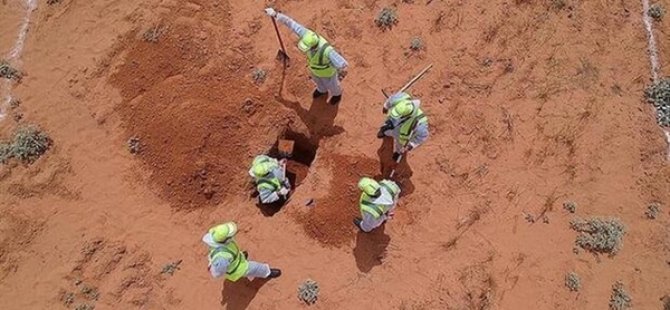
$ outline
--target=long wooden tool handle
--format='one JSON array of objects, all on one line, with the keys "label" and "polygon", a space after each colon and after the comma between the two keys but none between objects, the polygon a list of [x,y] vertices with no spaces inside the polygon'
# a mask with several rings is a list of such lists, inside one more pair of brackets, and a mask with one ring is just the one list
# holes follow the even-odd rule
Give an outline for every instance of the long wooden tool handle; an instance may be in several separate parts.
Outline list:
[{"label": "long wooden tool handle", "polygon": [[283,53],[287,56],[286,51],[284,47],[283,41],[280,34],[276,21],[277,20],[273,17],[271,17],[279,42]]},{"label": "long wooden tool handle", "polygon": [[428,72],[428,70],[432,68],[433,64],[431,64],[424,69],[416,76],[411,80],[404,86],[397,92],[403,92],[409,88],[410,87],[424,75]]}]

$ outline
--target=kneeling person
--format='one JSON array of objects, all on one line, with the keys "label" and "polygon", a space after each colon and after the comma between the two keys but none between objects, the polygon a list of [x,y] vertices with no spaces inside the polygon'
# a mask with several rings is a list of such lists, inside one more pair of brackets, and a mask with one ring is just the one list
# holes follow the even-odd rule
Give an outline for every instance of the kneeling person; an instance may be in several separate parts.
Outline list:
[{"label": "kneeling person", "polygon": [[234,282],[243,277],[256,278],[275,278],[281,276],[281,270],[270,268],[268,264],[247,260],[247,256],[246,252],[242,252],[233,238],[237,232],[237,225],[233,222],[228,222],[213,227],[203,236],[202,241],[207,244],[210,248],[208,256],[209,261],[208,268],[213,278],[218,278],[225,275],[226,279]]},{"label": "kneeling person", "polygon": [[359,205],[362,217],[354,219],[354,224],[360,229],[365,232],[369,232],[381,225],[392,216],[398,200],[401,191],[398,185],[394,182],[390,180],[383,180],[378,182],[370,178],[364,177],[359,181],[358,186],[362,193],[359,201]]},{"label": "kneeling person", "polygon": [[290,184],[286,176],[286,159],[278,160],[265,155],[260,155],[255,158],[249,171],[249,175],[253,177],[259,194],[259,199],[262,204],[269,204],[277,201],[281,199],[286,199],[290,191]]}]

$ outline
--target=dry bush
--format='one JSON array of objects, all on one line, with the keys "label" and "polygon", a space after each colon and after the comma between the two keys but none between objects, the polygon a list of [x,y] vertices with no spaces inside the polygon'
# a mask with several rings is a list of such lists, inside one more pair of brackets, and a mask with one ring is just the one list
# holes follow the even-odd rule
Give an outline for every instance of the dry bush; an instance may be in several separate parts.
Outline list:
[{"label": "dry bush", "polygon": [[161,273],[162,274],[174,275],[175,272],[180,269],[179,265],[183,262],[182,261],[181,259],[174,262],[169,263],[163,266]]},{"label": "dry bush", "polygon": [[665,78],[648,87],[645,91],[645,95],[648,101],[653,104],[657,111],[657,121],[660,126],[670,126],[670,78]]},{"label": "dry bush", "polygon": [[571,213],[575,213],[576,211],[577,206],[576,202],[572,201],[567,201],[563,203],[563,208]]},{"label": "dry bush", "polygon": [[131,137],[127,142],[129,150],[131,154],[139,154],[141,150],[141,146],[140,139],[137,137]]},{"label": "dry bush", "polygon": [[267,76],[267,72],[264,70],[260,68],[255,68],[252,72],[252,74],[251,75],[254,82],[255,83],[259,85],[261,84],[266,80]]},{"label": "dry bush", "polygon": [[568,287],[570,291],[576,292],[577,290],[578,292],[581,287],[581,281],[579,277],[576,273],[572,272],[569,272],[565,277],[565,283],[566,287]]},{"label": "dry bush", "polygon": [[567,4],[565,0],[550,0],[549,3],[550,8],[554,10],[561,10],[566,7]]},{"label": "dry bush", "polygon": [[588,220],[576,219],[572,220],[570,224],[572,229],[580,233],[577,237],[575,244],[584,249],[596,253],[606,253],[613,255],[619,251],[623,243],[623,237],[625,233],[625,226],[617,219],[609,219],[593,218]]},{"label": "dry bush", "polygon": [[648,219],[656,219],[660,213],[660,205],[656,203],[651,203],[653,204],[648,205],[646,212],[645,210],[645,215],[646,215]]},{"label": "dry bush", "polygon": [[425,46],[422,39],[421,38],[417,36],[418,37],[413,37],[410,42],[410,50],[415,51],[419,51],[424,49],[425,47]]},{"label": "dry bush", "polygon": [[308,304],[313,304],[317,301],[319,292],[319,288],[318,283],[308,278],[298,289],[298,298]]},{"label": "dry bush", "polygon": [[17,81],[21,81],[22,75],[20,71],[10,65],[7,61],[1,59],[0,64],[0,77],[3,78]]},{"label": "dry bush", "polygon": [[167,27],[159,25],[150,28],[143,33],[143,40],[147,42],[153,43],[157,43],[162,35],[167,31]]},{"label": "dry bush", "polygon": [[374,21],[376,25],[383,30],[391,29],[395,25],[398,23],[398,18],[395,9],[387,7],[384,7],[378,14]]},{"label": "dry bush", "polygon": [[612,294],[610,299],[609,308],[611,310],[621,310],[630,309],[632,300],[628,293],[625,290],[621,282],[617,281],[612,288]]},{"label": "dry bush", "polygon": [[656,3],[656,4],[651,5],[647,13],[651,17],[656,21],[660,21],[664,18],[665,10],[661,4]]}]

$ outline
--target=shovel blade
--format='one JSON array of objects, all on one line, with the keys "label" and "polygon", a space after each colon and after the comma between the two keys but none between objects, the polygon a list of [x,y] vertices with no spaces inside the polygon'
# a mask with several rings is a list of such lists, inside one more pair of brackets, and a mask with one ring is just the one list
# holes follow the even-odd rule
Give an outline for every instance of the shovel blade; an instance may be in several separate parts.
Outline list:
[{"label": "shovel blade", "polygon": [[295,142],[291,140],[279,139],[278,142],[278,151],[281,156],[286,157],[291,157],[293,153]]},{"label": "shovel blade", "polygon": [[288,65],[290,59],[288,55],[281,50],[278,50],[276,57],[276,60],[280,61],[287,65]]}]

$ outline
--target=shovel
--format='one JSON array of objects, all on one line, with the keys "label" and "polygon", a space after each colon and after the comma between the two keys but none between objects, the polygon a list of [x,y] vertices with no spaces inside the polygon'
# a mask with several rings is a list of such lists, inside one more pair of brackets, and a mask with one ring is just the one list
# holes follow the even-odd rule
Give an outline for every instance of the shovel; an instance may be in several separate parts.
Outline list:
[{"label": "shovel", "polygon": [[278,61],[282,61],[287,68],[290,58],[286,52],[279,30],[277,25],[275,17],[271,17],[280,45],[281,49],[277,52],[276,58]]},{"label": "shovel", "polygon": [[279,139],[278,142],[278,148],[279,156],[285,158],[289,158],[292,156],[295,144],[295,141],[283,139]]}]

